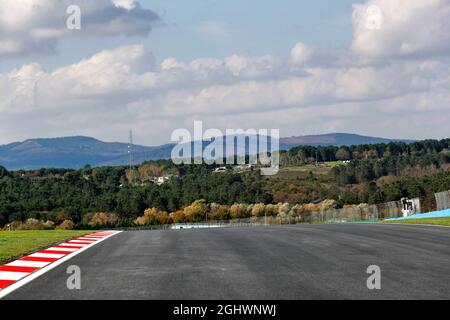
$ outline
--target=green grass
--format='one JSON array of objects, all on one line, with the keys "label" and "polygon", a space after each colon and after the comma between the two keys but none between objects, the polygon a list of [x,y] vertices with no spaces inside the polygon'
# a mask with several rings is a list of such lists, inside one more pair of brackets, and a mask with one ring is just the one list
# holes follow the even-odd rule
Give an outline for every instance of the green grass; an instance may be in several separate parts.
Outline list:
[{"label": "green grass", "polygon": [[330,166],[326,166],[317,167],[314,165],[307,164],[309,165],[300,166],[286,167],[281,167],[279,172],[275,175],[270,177],[276,179],[287,180],[298,179],[296,178],[303,179],[307,178],[310,172],[317,176],[324,176],[328,174],[331,170]]},{"label": "green grass", "polygon": [[326,164],[327,166],[332,168],[340,166],[347,166],[347,164],[342,161],[333,161],[331,162],[327,162]]},{"label": "green grass", "polygon": [[27,254],[63,241],[69,239],[82,235],[84,235],[92,232],[93,231],[63,230],[50,230],[42,231],[0,231],[0,265],[23,256]]},{"label": "green grass", "polygon": [[316,165],[314,164],[308,164],[300,166],[291,166],[283,167],[283,165],[280,169],[279,174],[288,173],[291,175],[294,174],[305,174],[311,172],[316,175],[323,175],[328,174],[331,170],[333,168],[339,166],[345,166],[346,164],[342,162],[338,161],[334,161],[336,162],[329,162],[323,163],[316,167]]},{"label": "green grass", "polygon": [[439,225],[450,226],[450,217],[446,217],[444,218],[431,218],[415,219],[411,219],[395,221],[385,221],[388,223],[412,224],[422,224],[435,225]]}]

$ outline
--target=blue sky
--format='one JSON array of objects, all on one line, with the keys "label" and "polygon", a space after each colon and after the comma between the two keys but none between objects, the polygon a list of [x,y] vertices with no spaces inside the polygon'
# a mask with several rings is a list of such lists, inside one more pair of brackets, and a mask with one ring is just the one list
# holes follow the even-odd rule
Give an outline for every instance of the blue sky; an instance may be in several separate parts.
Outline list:
[{"label": "blue sky", "polygon": [[[309,44],[327,47],[347,46],[351,41],[351,22],[352,0],[330,1],[325,0],[313,1],[301,1],[297,0],[277,1],[268,0],[224,1],[182,1],[163,1],[142,1],[157,11],[168,24],[167,28],[161,28],[155,31],[149,44],[155,46],[155,51],[164,56],[175,56],[183,59],[197,57],[202,55],[211,56],[225,56],[238,52],[250,55],[260,55],[268,53],[283,55],[299,40]],[[214,38],[199,34],[198,29],[201,24],[208,22],[215,22],[222,25],[229,32],[228,36]]]},{"label": "blue sky", "polygon": [[[225,1],[211,0],[140,0],[142,7],[151,9],[161,17],[161,21],[155,26],[149,37],[134,36],[75,38],[61,39],[57,55],[48,56],[35,56],[34,60],[42,64],[45,69],[52,69],[58,66],[78,61],[101,50],[110,49],[127,44],[143,43],[153,53],[158,62],[167,57],[175,57],[182,60],[189,60],[201,57],[215,57],[222,58],[236,53],[253,56],[268,54],[287,56],[291,47],[299,41],[324,48],[333,48],[346,47],[351,43],[352,35],[351,15],[352,11],[352,4],[358,2],[354,0],[341,0],[337,1],[321,0],[312,1],[296,0],[273,1],[269,0],[229,0]],[[29,56],[21,58],[0,61],[0,71],[29,62]],[[203,28],[208,26],[217,26],[223,29],[224,33],[208,34]]]}]

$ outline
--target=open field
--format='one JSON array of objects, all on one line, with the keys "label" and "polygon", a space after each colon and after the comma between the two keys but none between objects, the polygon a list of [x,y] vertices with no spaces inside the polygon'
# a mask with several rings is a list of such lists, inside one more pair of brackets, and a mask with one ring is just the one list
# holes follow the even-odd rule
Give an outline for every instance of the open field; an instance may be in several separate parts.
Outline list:
[{"label": "open field", "polygon": [[[450,281],[447,281],[450,261],[450,233],[448,228],[384,224],[336,224],[332,225],[309,225],[158,231],[135,231],[123,232],[83,252],[8,295],[4,299],[164,299],[322,299],[450,299]],[[82,272],[81,290],[67,290],[67,270],[70,265],[79,266]],[[367,286],[368,267],[374,265],[381,268],[381,290],[369,290]]]},{"label": "open field", "polygon": [[435,225],[439,225],[450,226],[450,217],[446,217],[442,218],[434,218],[414,219],[410,219],[394,221],[386,221],[390,223],[409,224],[416,224]]},{"label": "open field", "polygon": [[329,174],[333,167],[345,165],[344,163],[338,161],[334,162],[329,162],[323,163],[317,166],[314,164],[308,164],[300,166],[281,167],[277,175],[273,176],[275,178],[303,178],[307,177],[310,172],[315,175],[324,175]]},{"label": "open field", "polygon": [[272,195],[275,202],[307,203],[319,199],[332,198],[336,190],[344,189],[333,181],[331,173],[334,166],[346,165],[341,162],[327,162],[317,166],[314,164],[308,164],[300,166],[281,166],[279,172],[275,175],[265,177],[265,181],[263,188],[266,192]]},{"label": "open field", "polygon": [[93,231],[65,230],[41,230],[37,231],[4,231],[0,232],[0,265],[6,262],[22,256],[26,254],[65,240],[92,232]]}]

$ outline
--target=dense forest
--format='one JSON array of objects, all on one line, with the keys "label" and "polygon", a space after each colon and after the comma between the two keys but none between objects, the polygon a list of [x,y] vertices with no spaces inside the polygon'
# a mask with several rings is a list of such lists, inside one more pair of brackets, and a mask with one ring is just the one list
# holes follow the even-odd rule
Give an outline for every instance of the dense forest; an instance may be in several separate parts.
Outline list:
[{"label": "dense forest", "polygon": [[444,139],[442,140],[429,140],[419,141],[409,144],[401,142],[392,142],[388,144],[360,145],[335,147],[337,146],[315,147],[302,146],[290,149],[282,154],[280,164],[283,165],[300,165],[315,162],[327,162],[341,160],[373,159],[394,158],[399,156],[414,157],[425,159],[426,155],[439,157],[441,161],[448,163],[450,156],[450,139]]},{"label": "dense forest", "polygon": [[261,180],[257,174],[244,175],[226,174],[212,175],[206,166],[187,166],[179,169],[184,174],[179,177],[175,177],[168,182],[160,186],[151,182],[135,184],[130,183],[127,178],[127,169],[123,167],[107,167],[78,170],[40,170],[38,175],[34,176],[26,175],[20,172],[6,173],[4,169],[0,183],[0,226],[8,221],[19,220],[24,220],[29,217],[40,219],[53,219],[53,215],[59,212],[63,212],[76,223],[80,221],[83,215],[89,212],[114,212],[125,218],[140,215],[146,208],[155,207],[163,210],[174,211],[191,203],[198,198],[229,204],[236,202],[271,202],[270,194],[262,192]]},{"label": "dense forest", "polygon": [[[113,213],[123,221],[132,221],[150,208],[167,212],[175,212],[189,206],[197,200],[229,206],[236,204],[273,204],[283,202],[295,205],[332,199],[340,206],[363,203],[375,204],[407,197],[422,196],[450,189],[450,139],[440,141],[430,140],[410,144],[396,143],[342,147],[299,147],[280,153],[281,169],[278,175],[271,177],[262,177],[256,168],[243,172],[235,172],[231,166],[229,172],[213,173],[216,165],[175,165],[167,160],[146,162],[130,170],[126,167],[104,167],[92,168],[88,166],[79,170],[55,169],[44,169],[33,171],[8,171],[0,166],[0,228],[12,221],[24,221],[29,218],[52,221],[58,224],[66,220],[72,221],[75,225],[82,223],[85,216],[101,212]],[[154,177],[167,176],[168,180],[160,185],[154,182]]]}]

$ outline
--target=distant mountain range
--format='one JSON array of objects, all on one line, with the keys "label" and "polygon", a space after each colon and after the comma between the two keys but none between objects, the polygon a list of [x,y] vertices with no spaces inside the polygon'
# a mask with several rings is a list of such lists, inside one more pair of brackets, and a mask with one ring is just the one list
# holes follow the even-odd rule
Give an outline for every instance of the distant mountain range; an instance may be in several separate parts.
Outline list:
[{"label": "distant mountain range", "polygon": [[301,145],[318,146],[335,146],[373,144],[388,143],[394,141],[402,141],[406,143],[411,143],[415,140],[407,140],[391,139],[359,135],[355,134],[341,133],[331,133],[329,134],[315,135],[297,136],[285,138],[280,138],[280,145],[282,149],[289,149],[293,147]]},{"label": "distant mountain range", "polygon": [[[123,165],[128,163],[128,143],[104,142],[90,137],[76,136],[69,137],[42,139],[32,139],[0,146],[0,165],[10,170],[48,168],[80,168],[88,164],[92,166]],[[340,133],[304,136],[280,138],[280,149],[285,150],[301,145],[320,146],[332,146],[386,143],[397,140]],[[152,147],[137,145],[133,145],[134,157],[134,162],[139,163],[148,160],[168,159],[175,144],[166,144],[159,146]],[[402,140],[409,143],[413,140]]]},{"label": "distant mountain range", "polygon": [[[103,142],[93,138],[80,136],[70,137],[43,139],[30,139],[23,142],[17,142],[0,146],[0,165],[12,170],[21,169],[54,168],[80,168],[88,164],[95,166],[126,164],[128,161],[128,144],[115,142],[111,143],[107,142]],[[153,160],[162,159],[170,157],[173,146],[168,144],[163,146],[151,147],[133,145],[135,162],[142,162],[146,160]]]}]

